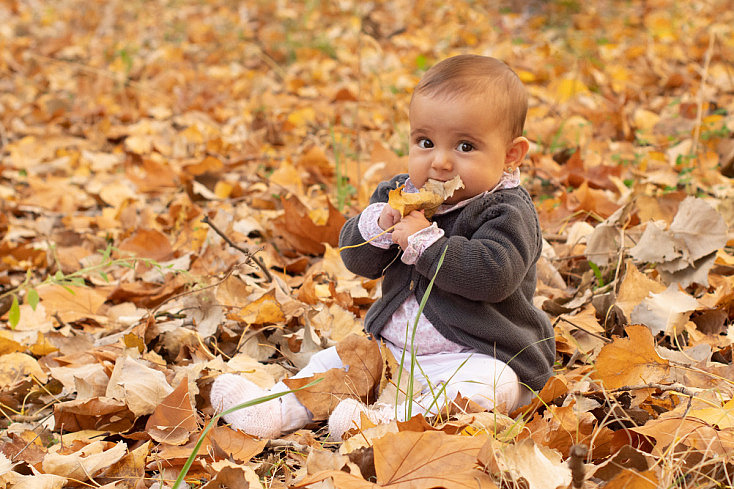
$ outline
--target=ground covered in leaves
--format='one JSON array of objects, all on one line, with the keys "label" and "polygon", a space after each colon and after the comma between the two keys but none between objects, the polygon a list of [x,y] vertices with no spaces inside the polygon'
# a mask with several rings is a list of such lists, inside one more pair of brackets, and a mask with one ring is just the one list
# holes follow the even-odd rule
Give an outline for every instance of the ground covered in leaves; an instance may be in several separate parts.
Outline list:
[{"label": "ground covered in leaves", "polygon": [[[379,292],[379,283],[349,274],[335,249],[340,225],[363,206],[377,181],[405,169],[410,91],[427,66],[448,55],[474,51],[506,60],[527,84],[531,97],[526,136],[534,143],[523,168],[523,182],[535,199],[548,245],[539,266],[537,302],[554,321],[558,351],[555,375],[532,404],[512,413],[454,412],[450,417],[371,427],[366,422],[343,444],[328,442],[322,423],[275,440],[256,440],[220,424],[209,432],[186,478],[190,485],[209,487],[526,487],[530,488],[581,487],[732,487],[734,447],[734,335],[733,170],[734,152],[734,14],[727,0],[619,2],[531,2],[506,8],[468,1],[300,2],[274,1],[0,1],[0,423],[0,487],[171,487],[212,413],[207,397],[212,380],[222,372],[239,372],[265,387],[300,368],[315,351],[341,341],[375,361],[374,383],[360,386],[363,395],[395,390],[395,366],[358,339],[360,319]],[[329,396],[311,396],[313,410],[326,410]]]}]

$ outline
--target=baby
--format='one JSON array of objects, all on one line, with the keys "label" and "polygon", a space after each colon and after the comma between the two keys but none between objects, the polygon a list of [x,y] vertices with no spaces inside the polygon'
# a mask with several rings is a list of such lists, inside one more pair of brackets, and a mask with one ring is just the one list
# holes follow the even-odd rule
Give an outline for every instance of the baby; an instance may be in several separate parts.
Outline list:
[{"label": "baby", "polygon": [[[522,135],[527,109],[527,94],[521,81],[509,67],[494,58],[476,55],[461,55],[444,60],[428,70],[415,89],[410,104],[410,145],[408,171],[379,184],[363,212],[347,221],[341,231],[340,246],[367,244],[342,250],[342,258],[348,270],[371,279],[382,277],[382,296],[368,310],[363,327],[409,365],[412,350],[420,367],[413,375],[427,388],[413,399],[410,413],[436,414],[443,406],[433,399],[438,389],[449,402],[459,394],[487,409],[502,406],[509,411],[524,404],[550,377],[555,357],[554,332],[546,315],[532,304],[536,283],[536,264],[542,249],[541,230],[531,197],[519,184],[519,167],[529,149],[529,141]],[[224,416],[233,427],[257,436],[272,437],[303,427],[311,421],[311,414],[292,394]],[[389,191],[403,184],[405,192],[417,192],[429,179],[445,182],[458,175],[465,185],[449,198],[429,220],[421,210],[404,215],[387,204]],[[376,423],[406,416],[407,409],[380,405],[366,406],[350,398],[338,403],[329,420],[330,433],[335,440],[359,421],[361,412]],[[211,404],[220,411],[260,396],[288,390],[282,382],[266,392],[242,377],[226,373],[215,380],[211,392]],[[333,347],[315,354],[307,366],[294,377],[305,377],[344,366]],[[435,274],[435,282],[422,312],[418,306]],[[410,345],[415,324],[415,343]]]}]

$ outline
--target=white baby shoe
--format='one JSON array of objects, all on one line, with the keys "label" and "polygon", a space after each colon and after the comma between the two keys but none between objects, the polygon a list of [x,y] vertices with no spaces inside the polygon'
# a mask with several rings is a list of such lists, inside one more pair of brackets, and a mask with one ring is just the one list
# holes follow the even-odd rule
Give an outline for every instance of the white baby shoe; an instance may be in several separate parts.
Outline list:
[{"label": "white baby shoe", "polygon": [[361,427],[361,414],[364,413],[369,420],[375,424],[387,423],[395,419],[395,407],[387,404],[377,403],[371,406],[367,406],[359,401],[351,398],[347,398],[339,402],[330,415],[328,422],[329,431],[332,439],[338,441],[342,441],[342,437],[347,430]]},{"label": "white baby shoe", "polygon": [[[232,428],[240,430],[248,434],[264,438],[276,438],[282,434],[281,404],[280,399],[275,399],[238,410],[223,416],[223,418]],[[223,374],[215,379],[210,392],[210,402],[216,412],[220,413],[245,402],[270,394],[252,382],[239,375],[229,374]]]}]

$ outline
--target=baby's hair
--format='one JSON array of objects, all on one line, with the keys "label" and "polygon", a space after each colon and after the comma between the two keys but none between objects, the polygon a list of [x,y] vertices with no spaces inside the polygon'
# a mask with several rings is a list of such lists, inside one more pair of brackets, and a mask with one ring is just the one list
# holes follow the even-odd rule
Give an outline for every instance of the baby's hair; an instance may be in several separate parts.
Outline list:
[{"label": "baby's hair", "polygon": [[501,61],[491,57],[468,54],[447,58],[436,64],[427,71],[413,92],[413,97],[417,94],[432,96],[438,95],[452,97],[467,95],[490,95],[500,114],[505,113],[511,140],[522,135],[528,106],[526,89],[516,73]]}]

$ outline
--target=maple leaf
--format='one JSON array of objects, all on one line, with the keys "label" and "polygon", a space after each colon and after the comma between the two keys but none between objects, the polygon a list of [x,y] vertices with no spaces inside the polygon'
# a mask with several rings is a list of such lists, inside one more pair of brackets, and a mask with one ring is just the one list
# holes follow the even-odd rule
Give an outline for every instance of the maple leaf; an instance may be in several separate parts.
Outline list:
[{"label": "maple leaf", "polygon": [[655,352],[653,337],[648,328],[642,325],[631,325],[626,328],[627,338],[617,338],[611,343],[604,346],[597,357],[593,378],[601,382],[608,389],[614,389],[622,387],[659,382],[664,379],[669,370],[668,363]]},{"label": "maple leaf", "polygon": [[439,486],[449,489],[475,487],[479,481],[487,487],[495,487],[489,475],[475,468],[479,451],[486,442],[487,436],[464,437],[448,435],[440,431],[427,431],[422,433],[408,432],[388,434],[374,442],[375,468],[378,482],[382,487],[399,488],[430,487]]}]

